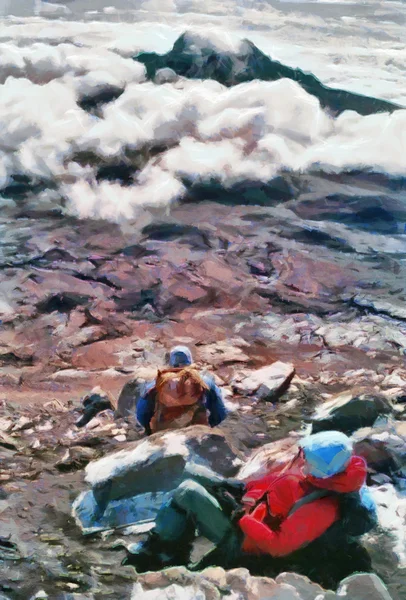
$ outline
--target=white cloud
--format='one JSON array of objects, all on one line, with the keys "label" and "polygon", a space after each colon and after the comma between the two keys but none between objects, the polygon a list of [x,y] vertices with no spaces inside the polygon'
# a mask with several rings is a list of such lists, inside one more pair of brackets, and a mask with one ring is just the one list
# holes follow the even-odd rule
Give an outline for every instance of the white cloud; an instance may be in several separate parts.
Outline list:
[{"label": "white cloud", "polygon": [[[134,217],[143,206],[163,207],[180,198],[185,191],[180,179],[186,176],[195,180],[218,178],[226,187],[245,179],[267,182],[282,169],[305,169],[321,164],[327,170],[368,167],[394,174],[404,174],[404,157],[406,153],[406,111],[362,117],[349,111],[334,120],[321,109],[319,102],[291,80],[267,82],[257,80],[228,88],[212,80],[179,80],[161,85],[145,81],[145,66],[127,57],[130,47],[145,43],[149,28],[144,24],[136,27],[123,24],[49,22],[46,28],[35,20],[24,25],[0,23],[0,34],[15,33],[15,39],[0,44],[0,69],[4,82],[0,87],[0,184],[4,187],[13,174],[25,174],[35,178],[54,179],[68,199],[68,209],[83,216],[117,220]],[[96,165],[78,165],[74,158],[78,151],[87,151],[110,163],[124,159],[135,168],[144,168],[134,186],[125,188],[116,183],[96,183]],[[220,32],[205,34],[201,30],[187,35],[189,49],[199,55],[201,49],[210,45],[220,50],[241,52],[246,49],[235,33],[225,35]],[[101,118],[92,117],[78,106],[78,99],[114,87],[126,88],[121,96],[104,107]],[[145,165],[146,149],[152,146],[168,147]],[[165,28],[157,27],[160,48],[166,45]]]},{"label": "white cloud", "polygon": [[180,182],[170,174],[156,167],[147,167],[140,175],[135,185],[130,187],[123,187],[116,183],[103,182],[98,184],[94,181],[90,182],[82,180],[62,188],[62,192],[67,200],[70,212],[83,218],[104,219],[117,222],[127,219],[133,219],[138,217],[145,211],[160,209],[164,210],[183,195],[184,189]]}]

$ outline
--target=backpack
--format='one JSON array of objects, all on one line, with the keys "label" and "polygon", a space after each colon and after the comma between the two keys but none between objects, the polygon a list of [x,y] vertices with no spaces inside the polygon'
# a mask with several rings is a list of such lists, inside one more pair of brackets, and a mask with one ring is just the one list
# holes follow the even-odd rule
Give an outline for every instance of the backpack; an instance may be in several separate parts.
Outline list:
[{"label": "backpack", "polygon": [[339,501],[340,499],[341,520],[344,530],[349,537],[358,537],[367,533],[378,525],[378,518],[374,501],[369,497],[370,493],[365,485],[359,492],[343,494],[340,494]]},{"label": "backpack", "polygon": [[289,516],[298,510],[301,506],[327,496],[333,496],[337,498],[339,503],[341,517],[340,524],[345,535],[349,537],[358,537],[367,533],[377,526],[378,520],[376,509],[367,489],[365,485],[359,492],[347,493],[339,493],[326,490],[316,490],[305,496],[295,503],[289,512]]},{"label": "backpack", "polygon": [[204,394],[209,388],[196,370],[190,367],[166,369],[158,372],[155,385],[155,411],[150,423],[151,431],[156,432],[171,429],[178,429],[195,424],[209,425],[204,399]]}]

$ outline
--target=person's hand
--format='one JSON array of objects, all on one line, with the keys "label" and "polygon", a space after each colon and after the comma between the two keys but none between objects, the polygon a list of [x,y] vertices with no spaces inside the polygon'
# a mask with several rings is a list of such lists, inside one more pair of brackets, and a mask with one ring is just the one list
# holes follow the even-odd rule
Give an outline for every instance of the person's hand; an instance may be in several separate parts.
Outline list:
[{"label": "person's hand", "polygon": [[212,483],[212,489],[217,489],[222,488],[226,490],[235,496],[242,496],[245,492],[245,484],[238,480],[229,478],[231,479],[226,479],[216,482]]},{"label": "person's hand", "polygon": [[232,523],[238,523],[238,522],[241,518],[247,514],[246,509],[246,507],[240,506],[233,511],[230,518]]}]

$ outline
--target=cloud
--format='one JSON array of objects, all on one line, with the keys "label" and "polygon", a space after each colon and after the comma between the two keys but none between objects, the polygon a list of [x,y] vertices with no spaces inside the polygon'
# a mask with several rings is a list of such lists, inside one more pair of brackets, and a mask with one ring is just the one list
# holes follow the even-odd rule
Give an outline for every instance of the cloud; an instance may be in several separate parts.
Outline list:
[{"label": "cloud", "polygon": [[[7,32],[17,32],[16,40],[0,43],[0,71],[2,75],[0,113],[0,186],[4,189],[14,175],[24,175],[34,181],[50,181],[66,201],[65,210],[85,218],[103,218],[115,221],[137,218],[141,210],[160,210],[186,195],[185,180],[203,182],[215,179],[227,188],[241,181],[268,182],[283,170],[306,171],[314,168],[337,172],[354,168],[379,170],[396,175],[404,175],[404,157],[406,153],[406,111],[363,117],[348,111],[334,119],[321,109],[319,102],[292,80],[269,82],[256,80],[228,88],[213,80],[178,80],[160,85],[146,80],[144,66],[126,56],[130,45],[145,44],[148,27],[130,28],[125,23],[113,29],[113,24],[51,23],[46,31],[35,22],[26,23],[27,31],[15,24],[6,27]],[[242,44],[234,35],[204,34],[189,34],[191,44],[203,48],[208,44],[238,52]],[[81,99],[113,88],[124,89],[123,95],[102,107],[96,117],[78,106]],[[98,181],[98,169],[104,165],[114,166],[122,161],[132,173],[134,185],[125,187],[116,182]],[[87,46],[80,45],[78,38],[84,38],[88,30]],[[123,38],[112,35],[123,31]],[[40,36],[49,41],[37,41]]]},{"label": "cloud", "polygon": [[125,188],[116,183],[103,182],[99,185],[95,181],[89,182],[81,180],[71,185],[62,188],[62,193],[67,201],[70,212],[82,218],[103,219],[115,222],[139,217],[144,211],[153,211],[157,209],[165,210],[173,203],[182,196],[185,190],[180,182],[168,173],[155,166],[146,168],[139,176],[135,186]]}]

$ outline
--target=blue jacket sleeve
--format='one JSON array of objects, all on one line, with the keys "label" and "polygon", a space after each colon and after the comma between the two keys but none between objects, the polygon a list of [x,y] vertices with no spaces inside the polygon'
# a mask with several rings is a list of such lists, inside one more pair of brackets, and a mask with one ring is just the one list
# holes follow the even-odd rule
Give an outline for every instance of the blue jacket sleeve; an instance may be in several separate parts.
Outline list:
[{"label": "blue jacket sleeve", "polygon": [[227,411],[224,404],[221,391],[215,383],[213,378],[209,375],[205,375],[203,378],[205,382],[209,385],[209,390],[205,393],[206,407],[209,413],[209,423],[211,427],[215,427],[223,421],[227,415]]},{"label": "blue jacket sleeve", "polygon": [[148,427],[151,420],[154,414],[155,406],[154,395],[151,391],[153,387],[153,383],[146,385],[141,395],[138,400],[136,410],[136,416],[138,421],[144,428]]}]

